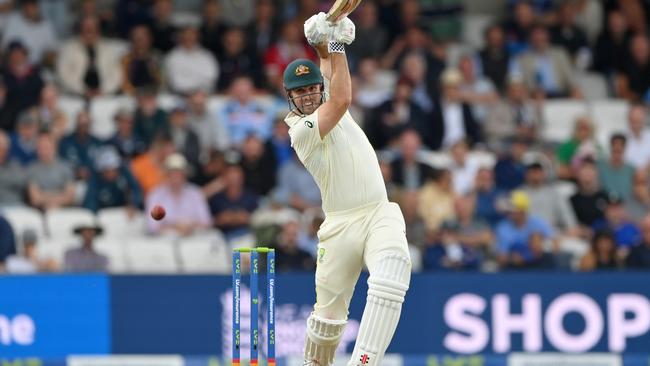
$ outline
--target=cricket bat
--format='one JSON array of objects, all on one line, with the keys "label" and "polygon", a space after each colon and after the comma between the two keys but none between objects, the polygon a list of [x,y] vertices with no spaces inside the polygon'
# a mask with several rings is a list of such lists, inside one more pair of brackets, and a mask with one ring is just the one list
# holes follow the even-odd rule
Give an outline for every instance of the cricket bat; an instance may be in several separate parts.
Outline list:
[{"label": "cricket bat", "polygon": [[330,9],[327,15],[326,19],[330,22],[335,23],[339,21],[347,16],[355,10],[357,6],[361,3],[361,0],[336,0],[332,7]]}]

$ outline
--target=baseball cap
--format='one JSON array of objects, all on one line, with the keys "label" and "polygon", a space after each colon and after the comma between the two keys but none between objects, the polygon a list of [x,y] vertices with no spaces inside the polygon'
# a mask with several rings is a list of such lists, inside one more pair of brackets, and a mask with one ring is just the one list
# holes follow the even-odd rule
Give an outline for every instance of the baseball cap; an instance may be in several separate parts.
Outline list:
[{"label": "baseball cap", "polygon": [[511,211],[521,211],[528,212],[530,205],[530,201],[528,195],[524,191],[520,190],[516,190],[511,192],[510,198],[508,204],[508,209]]},{"label": "baseball cap", "polygon": [[188,164],[186,159],[183,155],[178,153],[175,153],[170,155],[165,159],[165,163],[164,165],[167,170],[183,170],[187,169]]}]

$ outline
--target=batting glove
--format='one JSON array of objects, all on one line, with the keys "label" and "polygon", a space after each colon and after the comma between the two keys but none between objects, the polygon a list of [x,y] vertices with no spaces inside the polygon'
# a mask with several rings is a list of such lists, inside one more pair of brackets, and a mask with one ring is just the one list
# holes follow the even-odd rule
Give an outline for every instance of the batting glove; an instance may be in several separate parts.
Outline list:
[{"label": "batting glove", "polygon": [[355,37],[356,28],[354,23],[347,17],[345,17],[338,22],[334,28],[331,40],[349,45],[354,41]]},{"label": "batting glove", "polygon": [[307,40],[309,44],[313,45],[317,45],[325,43],[331,38],[334,28],[330,26],[326,19],[326,15],[323,11],[309,18],[304,24],[304,33]]}]

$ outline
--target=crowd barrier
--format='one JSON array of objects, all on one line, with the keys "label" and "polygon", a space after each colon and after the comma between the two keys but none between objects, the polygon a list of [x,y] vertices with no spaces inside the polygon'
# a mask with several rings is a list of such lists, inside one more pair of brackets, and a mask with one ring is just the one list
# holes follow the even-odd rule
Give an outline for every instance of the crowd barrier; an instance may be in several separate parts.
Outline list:
[{"label": "crowd barrier", "polygon": [[[544,364],[540,361],[512,360],[515,354],[586,355],[599,357],[598,365],[649,365],[650,358],[650,273],[615,272],[586,274],[566,273],[514,273],[486,274],[474,273],[414,274],[397,331],[388,352],[396,356],[395,365],[462,366]],[[195,363],[215,366],[223,364],[222,357],[230,354],[231,310],[231,278],[227,276],[164,275],[150,276],[66,275],[42,276],[0,276],[0,366],[32,366],[48,364],[70,364],[69,355],[175,355],[186,365]],[[276,354],[282,365],[301,353],[305,332],[304,325],[315,297],[313,273],[299,274],[278,274],[276,281]],[[342,353],[351,353],[364,305],[367,278],[363,274],[350,308],[350,318],[340,349]],[[245,282],[241,288],[242,306],[242,354],[247,351],[249,306],[246,298],[249,294]],[[265,319],[261,318],[260,329],[265,329]],[[28,359],[42,362],[29,364]]]}]

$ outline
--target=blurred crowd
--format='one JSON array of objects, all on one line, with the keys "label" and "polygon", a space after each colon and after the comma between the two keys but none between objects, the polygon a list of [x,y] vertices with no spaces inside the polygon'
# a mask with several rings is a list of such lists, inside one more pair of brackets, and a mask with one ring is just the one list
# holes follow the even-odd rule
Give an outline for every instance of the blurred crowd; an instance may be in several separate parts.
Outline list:
[{"label": "blurred crowd", "polygon": [[[650,269],[650,133],[648,115],[650,100],[650,2],[642,0],[504,0],[481,29],[481,48],[463,42],[461,35],[469,9],[466,1],[364,0],[352,16],[356,26],[356,41],[346,50],[353,75],[353,104],[350,111],[376,148],[391,200],[399,203],[405,216],[415,271],[561,269],[583,270],[637,268]],[[161,221],[147,220],[142,234],[185,237],[208,232],[223,238],[224,245],[233,246],[244,236],[277,248],[279,270],[313,270],[317,258],[318,228],[323,219],[318,187],[293,152],[284,120],[288,107],[281,77],[285,66],[295,58],[317,58],[303,37],[303,21],[319,11],[327,11],[332,1],[304,0],[177,1],[165,0],[0,0],[0,208],[27,206],[46,212],[67,207],[82,207],[94,212],[123,206],[129,215],[146,213],[155,205],[166,207],[167,217]],[[32,229],[17,233],[0,213],[0,268],[9,272],[106,270],[108,259],[91,244],[103,230],[95,222],[77,226],[78,244],[69,249],[62,264],[38,255],[39,238]],[[557,99],[584,99],[589,91],[582,89],[577,76],[587,73],[598,75],[605,83],[607,97],[629,101],[628,114],[605,144],[594,137],[598,126],[587,116],[577,117],[567,140],[557,144],[544,138],[544,102]],[[112,118],[114,134],[108,137],[94,136],[93,102],[110,96],[131,98],[135,107],[117,108]],[[62,97],[81,98],[86,106],[72,116],[60,107]],[[174,104],[162,106],[161,94],[174,96]],[[447,156],[444,164],[433,164],[430,156]]]}]

